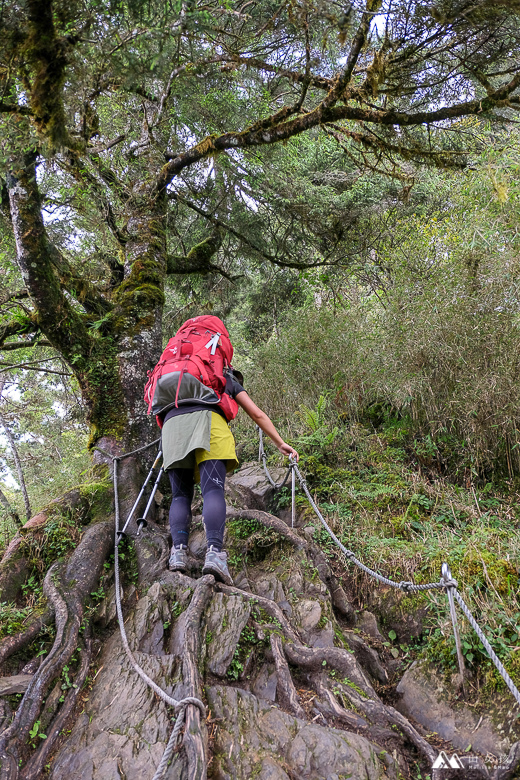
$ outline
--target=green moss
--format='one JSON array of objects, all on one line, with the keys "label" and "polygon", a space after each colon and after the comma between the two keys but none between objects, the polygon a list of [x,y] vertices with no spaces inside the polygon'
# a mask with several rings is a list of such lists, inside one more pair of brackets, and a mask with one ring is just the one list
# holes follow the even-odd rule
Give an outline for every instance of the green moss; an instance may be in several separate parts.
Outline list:
[{"label": "green moss", "polygon": [[112,482],[109,478],[108,467],[103,463],[104,478],[98,481],[90,483],[85,483],[79,486],[80,493],[89,508],[89,513],[91,522],[95,522],[99,520],[104,520],[113,512],[113,489]]},{"label": "green moss", "polygon": [[[69,554],[76,547],[81,535],[76,512],[58,506],[53,509],[49,516],[45,525],[42,529],[29,530],[23,538],[20,547],[20,551],[28,561],[32,569],[28,584],[31,590],[38,590],[48,569],[53,563]],[[22,585],[22,590],[27,587]]]},{"label": "green moss", "polygon": [[16,634],[22,630],[26,621],[33,611],[32,607],[19,608],[14,603],[0,602],[0,639],[5,637]]},{"label": "green moss", "polygon": [[326,614],[322,612],[322,615],[316,626],[316,628],[321,630],[325,628],[328,622],[328,618]]},{"label": "green moss", "polygon": [[92,350],[87,372],[83,378],[83,388],[90,406],[89,421],[91,425],[91,436],[88,447],[92,447],[102,436],[113,436],[119,439],[123,434],[127,424],[124,396],[119,377],[119,369],[117,359],[117,348],[112,338],[106,338],[96,343]]}]

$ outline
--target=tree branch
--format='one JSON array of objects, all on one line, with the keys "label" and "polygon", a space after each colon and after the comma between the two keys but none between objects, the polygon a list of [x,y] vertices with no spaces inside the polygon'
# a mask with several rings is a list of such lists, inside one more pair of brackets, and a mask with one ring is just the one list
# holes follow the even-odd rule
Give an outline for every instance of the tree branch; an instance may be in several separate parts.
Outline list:
[{"label": "tree branch", "polygon": [[53,263],[55,252],[48,240],[43,222],[40,205],[40,198],[36,178],[35,154],[28,154],[9,177],[8,182],[12,224],[17,248],[17,260],[26,286],[37,311],[35,318],[38,325],[52,344],[63,356],[66,360],[80,370],[87,369],[88,354],[91,340],[84,320],[72,306],[62,291]]},{"label": "tree branch", "polygon": [[368,33],[372,16],[371,12],[377,10],[381,4],[381,0],[367,0],[366,5],[366,10],[370,13],[363,13],[359,27],[354,37],[344,70],[337,78],[333,87],[323,101],[322,104],[324,108],[330,108],[341,98],[349,83],[355,66],[357,62]]},{"label": "tree branch", "polygon": [[33,340],[28,342],[23,341],[19,342],[5,343],[0,345],[0,349],[3,351],[12,351],[18,349],[24,349],[31,348],[36,346],[41,347],[49,347],[54,346],[50,341],[44,340]]},{"label": "tree branch", "polygon": [[32,72],[32,80],[29,93],[29,104],[35,126],[41,135],[48,139],[54,148],[66,147],[78,148],[78,141],[71,138],[66,126],[66,118],[63,102],[63,89],[67,59],[67,51],[71,45],[72,38],[58,38],[54,24],[53,5],[51,0],[28,0],[27,7],[28,34],[24,50]]},{"label": "tree branch", "polygon": [[[332,263],[327,260],[319,260],[312,262],[304,262],[283,260],[276,256],[265,252],[262,248],[252,241],[245,235],[228,224],[217,218],[212,214],[203,210],[194,203],[186,199],[177,193],[171,193],[170,197],[194,211],[217,227],[222,229],[232,235],[262,257],[272,263],[280,267],[291,268],[299,270],[324,266]],[[168,271],[168,273],[186,273],[191,271],[180,270],[182,271]],[[218,266],[215,270],[229,278]]]},{"label": "tree branch", "polygon": [[167,262],[167,275],[177,274],[196,273],[205,275],[213,271],[221,274],[229,279],[229,275],[217,266],[210,262],[213,255],[217,253],[221,245],[222,241],[221,236],[218,230],[214,230],[212,234],[201,242],[192,247],[186,256],[169,256]]},{"label": "tree branch", "polygon": [[50,256],[50,260],[58,273],[60,281],[63,286],[84,308],[87,312],[102,316],[112,309],[113,305],[101,295],[91,283],[86,279],[77,275],[72,269],[68,260],[55,246],[49,244]]},{"label": "tree branch", "polygon": [[31,317],[28,317],[22,320],[13,320],[5,324],[0,327],[0,348],[4,348],[4,341],[8,338],[19,335],[28,334],[34,334],[39,331],[39,327],[36,321],[36,314]]},{"label": "tree branch", "polygon": [[0,100],[0,113],[7,113],[18,114],[24,116],[31,116],[33,113],[31,109],[27,106],[21,106],[16,104],[10,103],[6,103]]},{"label": "tree branch", "polygon": [[[291,120],[269,126],[265,124],[262,129],[247,129],[241,132],[231,132],[216,136],[208,136],[196,145],[171,159],[163,168],[157,180],[157,186],[160,190],[165,187],[185,168],[207,157],[228,149],[245,148],[275,144],[289,139],[322,124],[328,124],[344,119],[386,126],[394,125],[408,127],[457,119],[463,116],[485,113],[495,107],[520,104],[520,96],[510,96],[520,83],[520,73],[511,81],[484,98],[443,107],[433,111],[425,111],[410,113],[399,111],[393,108],[387,109],[366,109],[352,105],[329,106],[326,98],[314,109]],[[342,100],[352,99],[352,95],[344,94]]]},{"label": "tree branch", "polygon": [[237,54],[230,54],[229,59],[233,62],[255,69],[273,73],[278,76],[287,78],[296,83],[304,83],[308,80],[309,85],[321,90],[329,91],[333,85],[333,80],[325,77],[309,73],[308,78],[306,73],[277,67],[255,57],[244,57]]}]

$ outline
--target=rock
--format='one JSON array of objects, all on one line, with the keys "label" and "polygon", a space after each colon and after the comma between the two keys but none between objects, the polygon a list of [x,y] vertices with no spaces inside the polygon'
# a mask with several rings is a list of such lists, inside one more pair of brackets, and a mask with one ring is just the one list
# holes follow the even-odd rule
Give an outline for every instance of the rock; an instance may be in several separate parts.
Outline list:
[{"label": "rock", "polygon": [[269,573],[263,573],[262,576],[255,580],[253,584],[253,591],[258,595],[272,600],[279,604],[287,600],[285,592],[282,584],[275,574]]},{"label": "rock", "polygon": [[285,600],[281,600],[283,601],[278,602],[278,604],[284,613],[289,617],[291,617],[293,613],[293,610],[289,602]]},{"label": "rock", "polygon": [[[50,780],[119,780],[123,777],[127,780],[142,780],[151,776],[159,764],[171,732],[172,724],[167,707],[136,673],[129,663],[123,650],[118,631],[105,644],[100,660],[100,669],[83,712],[76,721],[68,740],[58,751],[50,772]],[[172,696],[180,698],[183,694],[180,678],[179,660],[173,655],[154,656],[137,651],[134,646],[143,638],[135,635],[136,620],[130,619],[126,625],[129,641],[138,662],[148,675]],[[174,754],[167,780],[180,780],[186,776],[185,760],[181,754]],[[146,621],[137,621],[138,627],[146,629]],[[146,595],[140,602],[148,599]]]},{"label": "rock", "polygon": [[307,583],[304,579],[303,575],[299,568],[290,572],[289,576],[284,581],[284,587],[289,598],[304,596],[305,591],[305,587]]},{"label": "rock", "polygon": [[309,642],[310,646],[318,648],[321,647],[334,647],[334,632],[332,623],[329,619],[326,624],[322,629],[315,632],[309,638]]},{"label": "rock", "polygon": [[33,677],[33,674],[20,674],[12,676],[0,678],[0,696],[5,696],[17,693],[25,693]]},{"label": "rock", "polygon": [[165,612],[166,602],[160,584],[156,582],[149,589],[145,597],[139,601],[134,614],[134,633],[139,639],[139,651],[155,655],[164,655],[165,651],[163,646],[164,628],[163,622],[167,622]]},{"label": "rock", "polygon": [[450,702],[450,691],[437,670],[425,663],[415,662],[405,673],[397,688],[401,698],[395,705],[398,710],[407,717],[412,717],[430,732],[436,732],[445,740],[450,741],[457,750],[467,750],[470,745],[473,750],[483,754],[489,752],[495,755],[508,753],[512,744],[520,738],[520,727],[513,717],[516,709],[511,696],[495,696],[494,700],[487,705],[487,714],[483,717],[462,702]]},{"label": "rock", "polygon": [[[247,463],[238,471],[226,479],[226,495],[232,501],[236,501],[242,506],[246,506],[250,509],[260,509],[265,511],[269,509],[276,492],[266,478],[262,465],[257,463]],[[271,470],[272,478],[277,482],[282,481],[286,470],[276,468]]]},{"label": "rock", "polygon": [[400,643],[407,644],[411,643],[413,639],[420,637],[423,631],[424,620],[428,612],[428,605],[421,599],[417,604],[417,597],[411,597],[403,592],[386,586],[380,586],[372,592],[370,600],[370,609],[378,618],[385,631],[394,630]]},{"label": "rock", "polygon": [[295,605],[294,610],[296,614],[296,618],[301,627],[306,633],[316,628],[322,617],[322,608],[319,602],[308,600],[301,600]]},{"label": "rock", "polygon": [[204,530],[198,530],[189,535],[188,550],[191,555],[198,560],[204,559],[206,553],[207,545],[206,535]]},{"label": "rock", "polygon": [[276,699],[277,681],[277,675],[274,665],[268,664],[264,664],[251,684],[251,690],[257,698],[266,700],[274,703]]},{"label": "rock", "polygon": [[375,615],[371,612],[367,611],[363,611],[359,616],[356,623],[356,626],[359,630],[375,639],[382,641],[386,640],[379,630]]},{"label": "rock", "polygon": [[206,625],[207,629],[206,638],[208,657],[208,670],[217,676],[224,677],[233,658],[241,633],[249,618],[251,605],[239,596],[225,596],[220,593],[215,593],[208,607]]},{"label": "rock", "polygon": [[236,587],[242,590],[247,591],[251,591],[251,586],[246,572],[242,569],[234,578],[234,582]]},{"label": "rock", "polygon": [[23,526],[20,532],[24,533],[30,530],[36,530],[42,528],[46,523],[49,518],[49,514],[48,510],[44,510],[30,518]]},{"label": "rock", "polygon": [[29,562],[24,556],[20,554],[19,548],[23,539],[18,535],[9,545],[0,564],[0,601],[5,602],[14,602],[20,590],[28,575],[30,568]]},{"label": "rock", "polygon": [[[106,596],[97,608],[94,618],[95,622],[98,622],[103,628],[109,625],[110,622],[117,617],[115,594],[115,586],[113,583],[108,590]],[[124,592],[122,587],[120,587],[120,592],[121,600],[126,595]],[[132,585],[133,592],[135,593],[135,587]]]},{"label": "rock", "polygon": [[303,780],[330,780],[348,777],[369,780],[395,779],[397,775],[393,760],[385,754],[386,766],[378,756],[380,749],[361,736],[300,720],[240,689],[216,686],[207,688],[208,703],[214,718],[223,718],[216,733],[214,770],[213,777],[217,780],[227,780],[252,777],[276,780],[297,777]]},{"label": "rock", "polygon": [[45,526],[48,520],[53,518],[53,510],[57,508],[61,510],[65,509],[73,509],[81,502],[81,492],[77,489],[73,489],[60,498],[54,500],[44,509],[32,517],[24,524],[20,530],[21,535],[31,531],[35,531],[39,530]]}]

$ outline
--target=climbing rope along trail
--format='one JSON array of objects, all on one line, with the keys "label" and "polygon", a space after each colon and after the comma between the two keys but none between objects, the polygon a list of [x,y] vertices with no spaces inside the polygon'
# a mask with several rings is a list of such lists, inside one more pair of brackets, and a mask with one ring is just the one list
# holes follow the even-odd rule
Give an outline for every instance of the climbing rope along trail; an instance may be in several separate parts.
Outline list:
[{"label": "climbing rope along trail", "polygon": [[[445,590],[450,601],[455,598],[466,617],[516,701],[520,706],[520,693],[494,651],[463,599],[457,588],[457,581],[453,579],[447,563],[442,564],[442,573],[440,581],[423,584],[417,584],[406,581],[396,582],[371,569],[357,559],[354,553],[343,545],[327,523],[311,495],[305,480],[300,471],[296,461],[291,458],[291,462],[284,480],[278,484],[272,479],[266,464],[267,457],[264,450],[262,431],[258,428],[260,441],[259,448],[259,458],[262,462],[265,473],[270,483],[275,489],[279,489],[286,484],[289,474],[293,471],[293,482],[296,475],[310,505],[318,518],[334,542],[348,559],[371,577],[384,584],[407,593],[411,593],[430,590]],[[464,669],[455,612],[454,608],[450,610],[452,619],[461,676],[464,680]],[[295,510],[295,498],[293,489],[292,494],[292,516],[294,524]]]},{"label": "climbing rope along trail", "polygon": [[[266,461],[267,457],[264,450],[262,432],[260,428],[259,458],[262,462],[267,479],[275,489],[281,489],[291,475],[292,523],[294,527],[295,515],[295,482],[296,476],[310,505],[326,531],[347,559],[373,578],[390,587],[409,593],[432,590],[445,590],[448,595],[461,676],[464,680],[464,668],[454,604],[455,599],[517,702],[520,706],[520,693],[497,656],[457,589],[457,581],[452,578],[447,562],[442,565],[442,574],[439,582],[418,584],[408,581],[396,582],[371,569],[356,558],[355,554],[344,546],[329,526],[312,497],[295,459],[290,458],[290,465],[282,482],[276,483],[269,472]],[[161,454],[159,453],[132,509],[123,529],[119,528],[118,462],[148,449],[160,442],[158,438],[149,444],[119,456],[114,456],[98,447],[95,448],[113,461],[113,479],[115,510],[115,537],[114,566],[116,609],[123,646],[131,665],[136,672],[161,699],[175,710],[177,718],[166,748],[152,780],[162,780],[174,752],[178,746],[178,740],[184,721],[187,705],[195,705],[205,716],[205,706],[199,698],[187,697],[177,700],[170,696],[147,675],[137,662],[129,646],[124,624],[121,601],[118,547],[127,527]],[[148,510],[163,469],[161,469],[147,504]],[[145,526],[146,510],[144,516],[138,522],[139,533],[141,526]]]},{"label": "climbing rope along trail", "polygon": [[[132,667],[154,692],[168,705],[174,708],[177,715],[176,721],[166,748],[152,780],[161,780],[177,747],[178,740],[184,721],[187,706],[191,704],[198,707],[205,717],[205,706],[200,699],[193,697],[186,697],[180,700],[176,700],[170,696],[147,675],[137,662],[129,646],[124,624],[121,602],[121,598],[119,574],[119,566],[118,545],[121,538],[121,533],[119,529],[119,521],[118,462],[130,456],[146,450],[158,443],[160,438],[153,442],[138,449],[115,457],[103,450],[96,448],[104,454],[110,457],[113,463],[113,478],[115,513],[115,537],[114,566],[116,607],[121,636],[124,649]],[[136,507],[135,503],[131,515]]]}]

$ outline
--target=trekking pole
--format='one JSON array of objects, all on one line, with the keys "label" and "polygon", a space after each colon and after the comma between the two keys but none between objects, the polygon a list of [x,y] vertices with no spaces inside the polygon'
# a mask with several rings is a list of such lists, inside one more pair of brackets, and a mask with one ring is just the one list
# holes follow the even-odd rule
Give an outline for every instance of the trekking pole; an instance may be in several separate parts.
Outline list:
[{"label": "trekking pole", "polygon": [[136,536],[139,536],[141,529],[147,527],[147,522],[146,518],[150,508],[159,484],[161,478],[164,471],[163,466],[159,471],[158,475],[151,492],[149,499],[142,517],[138,519],[138,527]]},{"label": "trekking pole", "polygon": [[[162,456],[162,450],[160,449],[156,458],[147,476],[139,494],[130,512],[122,530],[117,531],[117,543],[118,545],[122,538],[126,536],[126,529],[132,518],[143,495],[145,490],[148,483],[151,478],[153,472],[159,461]],[[162,467],[161,470],[162,473]]]}]

